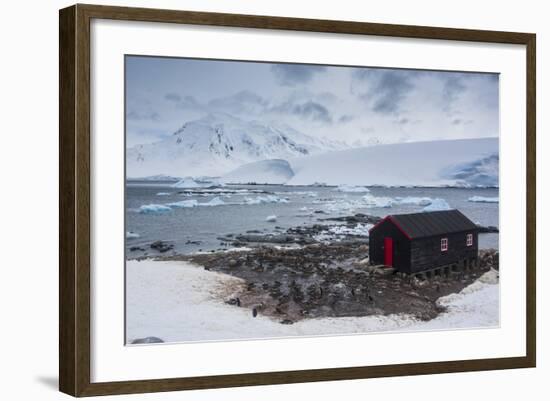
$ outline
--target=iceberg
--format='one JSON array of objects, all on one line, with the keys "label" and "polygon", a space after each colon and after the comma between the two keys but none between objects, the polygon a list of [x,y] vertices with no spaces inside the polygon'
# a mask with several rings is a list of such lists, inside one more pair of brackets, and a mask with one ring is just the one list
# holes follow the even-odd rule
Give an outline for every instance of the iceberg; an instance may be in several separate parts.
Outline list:
[{"label": "iceberg", "polygon": [[413,197],[410,196],[406,197],[396,197],[395,199],[395,203],[403,205],[411,205],[426,206],[430,205],[433,201],[431,198],[427,197]]},{"label": "iceberg", "polygon": [[392,207],[395,202],[394,198],[388,197],[379,197],[369,194],[366,195],[361,198],[363,199],[365,203],[364,207],[383,208],[388,208]]},{"label": "iceberg", "polygon": [[469,202],[492,203],[497,203],[499,202],[499,198],[497,197],[489,197],[477,196],[473,196],[468,199]]},{"label": "iceberg", "polygon": [[203,186],[201,185],[195,181],[192,177],[186,177],[181,180],[171,186],[171,187],[175,188],[188,189],[195,188],[199,188]]},{"label": "iceberg", "polygon": [[126,239],[133,239],[140,238],[140,235],[137,233],[131,231],[127,231],[126,234]]},{"label": "iceberg", "polygon": [[436,198],[427,206],[422,209],[423,212],[437,211],[444,210],[450,210],[451,208],[449,204],[443,199],[439,198]]},{"label": "iceberg", "polygon": [[244,204],[251,205],[270,203],[287,203],[290,201],[289,200],[285,198],[281,198],[273,195],[267,195],[265,196],[258,196],[254,198],[249,197],[245,197],[244,200]]},{"label": "iceberg", "polygon": [[171,207],[167,206],[168,205],[153,204],[150,204],[146,205],[142,205],[139,209],[139,213],[144,214],[151,214],[166,213],[172,211]]},{"label": "iceberg", "polygon": [[184,201],[180,201],[167,204],[166,206],[170,207],[181,208],[190,208],[195,207],[199,205],[197,200],[182,200]]},{"label": "iceberg", "polygon": [[266,219],[267,222],[276,222],[277,220],[277,216],[273,215],[269,215],[271,216],[267,216]]},{"label": "iceberg", "polygon": [[356,193],[367,193],[371,191],[367,188],[363,186],[358,186],[343,184],[345,185],[340,185],[336,190],[341,192]]},{"label": "iceberg", "polygon": [[216,206],[225,205],[225,203],[220,197],[216,197],[205,203],[200,203],[199,206]]}]

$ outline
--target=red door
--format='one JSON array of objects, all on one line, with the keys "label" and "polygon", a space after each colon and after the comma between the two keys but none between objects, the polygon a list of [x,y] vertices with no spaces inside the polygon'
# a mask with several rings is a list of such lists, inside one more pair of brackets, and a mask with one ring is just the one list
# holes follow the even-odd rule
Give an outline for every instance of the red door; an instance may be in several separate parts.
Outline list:
[{"label": "red door", "polygon": [[388,266],[393,266],[393,239],[390,237],[385,237],[384,240],[384,264]]}]

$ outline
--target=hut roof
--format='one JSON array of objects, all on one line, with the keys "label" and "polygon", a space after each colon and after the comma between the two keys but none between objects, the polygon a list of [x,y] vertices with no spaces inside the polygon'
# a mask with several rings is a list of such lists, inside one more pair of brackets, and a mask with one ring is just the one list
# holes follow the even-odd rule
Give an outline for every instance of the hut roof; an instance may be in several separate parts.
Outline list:
[{"label": "hut roof", "polygon": [[400,214],[387,216],[396,224],[412,239],[439,235],[458,232],[477,230],[478,226],[474,223],[458,210],[452,210],[438,211],[407,214]]}]

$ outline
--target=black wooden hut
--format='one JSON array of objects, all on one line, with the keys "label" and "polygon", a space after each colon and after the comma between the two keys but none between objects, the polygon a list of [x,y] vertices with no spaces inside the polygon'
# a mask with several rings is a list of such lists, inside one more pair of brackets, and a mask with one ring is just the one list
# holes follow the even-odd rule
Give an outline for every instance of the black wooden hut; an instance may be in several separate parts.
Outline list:
[{"label": "black wooden hut", "polygon": [[407,214],[389,215],[369,230],[369,256],[372,264],[381,264],[392,266],[399,271],[407,273],[416,273],[446,266],[469,267],[477,263],[478,247],[478,226],[457,210],[438,211]]}]

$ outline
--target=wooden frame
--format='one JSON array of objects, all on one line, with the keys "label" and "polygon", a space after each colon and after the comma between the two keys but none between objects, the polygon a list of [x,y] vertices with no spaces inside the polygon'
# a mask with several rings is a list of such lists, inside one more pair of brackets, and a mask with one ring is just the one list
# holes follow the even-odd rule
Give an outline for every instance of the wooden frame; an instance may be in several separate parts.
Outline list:
[{"label": "wooden frame", "polygon": [[[60,137],[60,195],[59,206],[60,226],[59,363],[59,387],[61,391],[74,396],[83,396],[164,391],[351,379],[533,367],[536,363],[536,277],[535,264],[536,217],[535,159],[536,83],[535,34],[381,24],[353,22],[163,10],[87,5],[77,5],[60,10],[60,101],[59,105]],[[518,357],[360,367],[196,377],[95,383],[90,382],[90,137],[90,22],[93,18],[237,27],[400,37],[518,44],[526,46],[527,96],[527,190],[526,327],[526,356]]]}]

